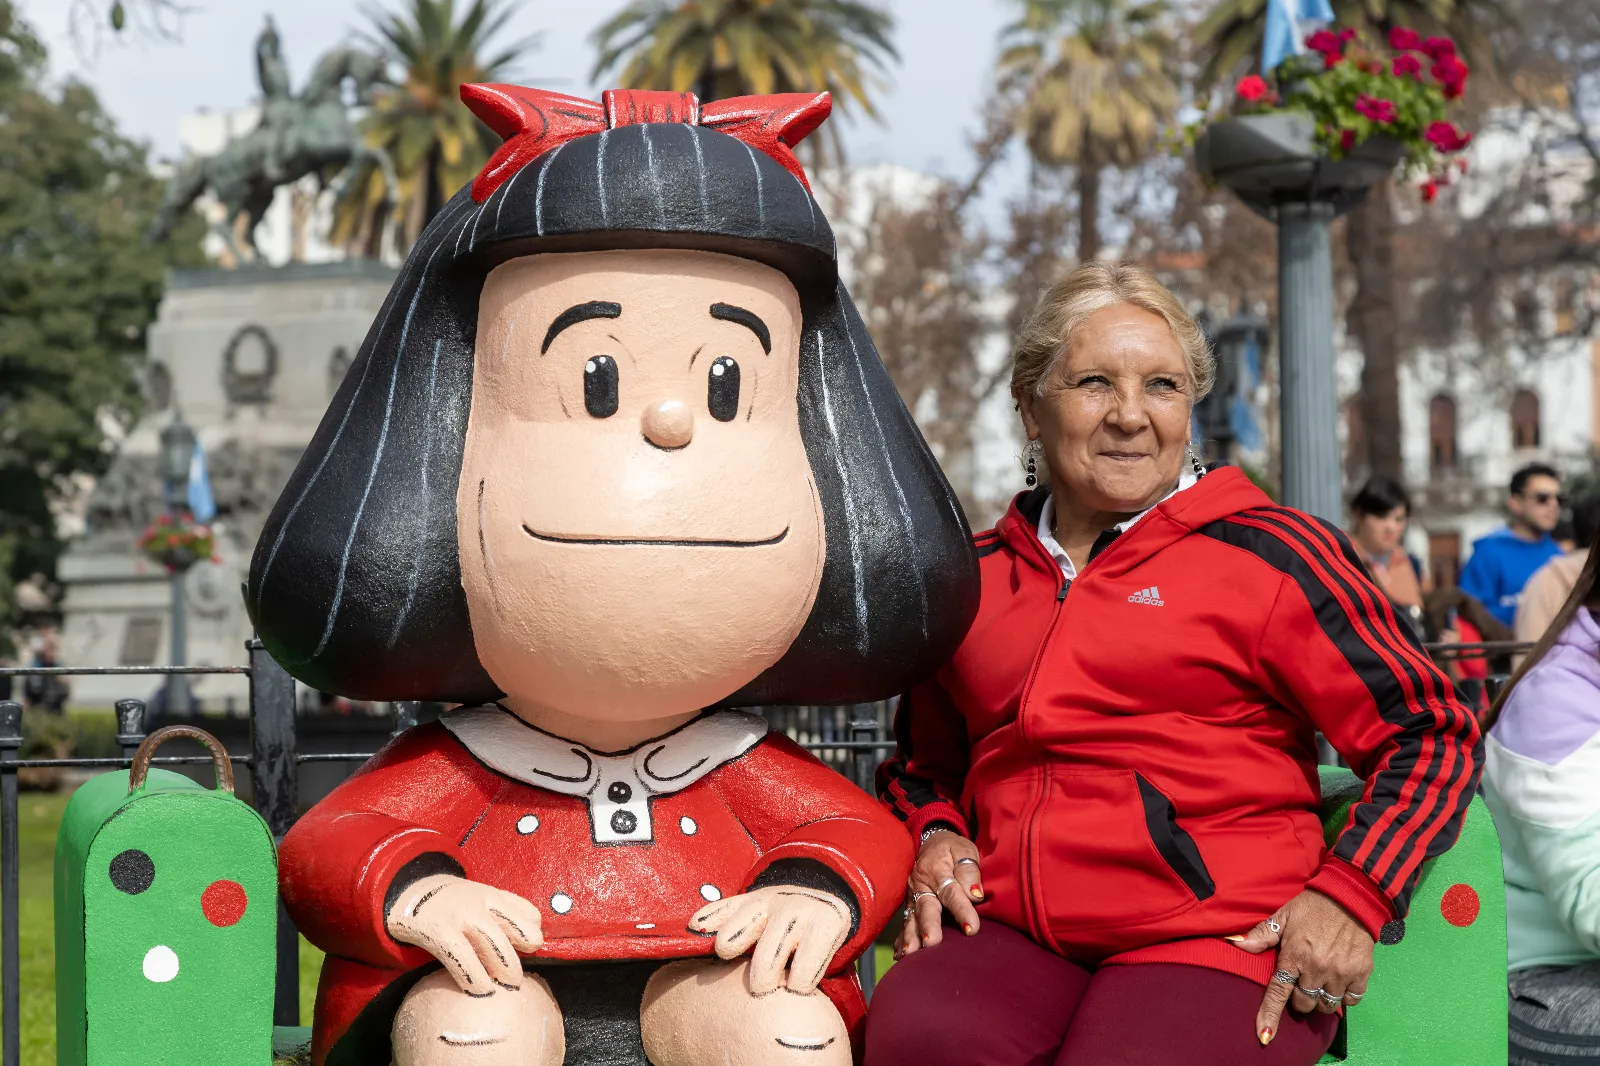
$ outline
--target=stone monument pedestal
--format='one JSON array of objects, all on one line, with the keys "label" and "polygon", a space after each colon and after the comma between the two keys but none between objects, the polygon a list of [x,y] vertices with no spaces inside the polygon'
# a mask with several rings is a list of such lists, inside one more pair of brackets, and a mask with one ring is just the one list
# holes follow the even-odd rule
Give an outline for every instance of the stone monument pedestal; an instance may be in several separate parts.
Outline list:
[{"label": "stone monument pedestal", "polygon": [[[366,260],[270,268],[174,271],[149,336],[146,412],[121,444],[112,466],[91,492],[85,532],[59,561],[59,579],[65,588],[61,659],[64,665],[160,665],[169,662],[171,580],[165,568],[138,553],[134,543],[147,524],[164,510],[157,456],[160,430],[178,409],[195,430],[206,455],[216,505],[217,561],[199,563],[183,577],[189,617],[190,665],[244,665],[251,628],[239,593],[261,525],[358,349],[394,278],[394,270]],[[107,706],[120,697],[159,698],[160,677],[83,676],[72,679],[71,706]],[[247,681],[241,676],[199,676],[192,679],[192,698],[203,711],[246,711]]]}]

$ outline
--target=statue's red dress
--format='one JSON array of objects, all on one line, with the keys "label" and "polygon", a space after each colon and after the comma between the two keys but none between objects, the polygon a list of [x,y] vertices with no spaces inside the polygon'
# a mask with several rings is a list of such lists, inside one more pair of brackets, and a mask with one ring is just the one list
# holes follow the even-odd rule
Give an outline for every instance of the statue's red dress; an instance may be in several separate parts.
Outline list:
[{"label": "statue's red dress", "polygon": [[280,859],[282,896],[298,928],[328,955],[317,996],[312,1059],[318,1065],[370,1002],[406,973],[434,962],[426,950],[392,940],[385,928],[386,901],[397,876],[451,870],[531,899],[542,912],[545,943],[535,960],[596,961],[688,958],[712,954],[713,940],[687,929],[688,919],[709,901],[743,892],[754,882],[825,880],[836,892],[846,886],[858,918],[822,984],[854,1035],[866,1008],[851,966],[901,903],[912,856],[905,829],[869,796],[751,714],[717,711],[622,755],[602,755],[531,728],[497,706],[451,711],[440,724],[414,728],[313,808],[284,838]]}]

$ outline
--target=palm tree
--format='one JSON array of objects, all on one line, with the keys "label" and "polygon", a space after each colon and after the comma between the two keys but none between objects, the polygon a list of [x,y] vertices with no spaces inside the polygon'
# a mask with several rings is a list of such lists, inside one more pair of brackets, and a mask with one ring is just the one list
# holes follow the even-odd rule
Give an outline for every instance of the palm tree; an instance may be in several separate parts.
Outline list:
[{"label": "palm tree", "polygon": [[[1375,185],[1361,205],[1349,216],[1346,229],[1347,252],[1358,284],[1346,314],[1348,328],[1364,355],[1361,385],[1356,402],[1364,447],[1367,472],[1403,479],[1398,372],[1401,325],[1396,305],[1394,189],[1389,179]],[[1495,64],[1488,44],[1491,31],[1509,24],[1508,0],[1330,0],[1338,23],[1382,42],[1397,25],[1454,38],[1473,67],[1490,72]],[[1266,0],[1221,0],[1196,29],[1197,44],[1210,52],[1200,78],[1203,85],[1259,62],[1266,21]]]},{"label": "palm tree", "polygon": [[[856,105],[868,116],[877,118],[871,94],[882,86],[888,62],[899,58],[890,39],[893,16],[871,4],[841,0],[635,0],[596,30],[593,38],[600,52],[592,76],[597,79],[615,72],[620,87],[695,92],[703,102],[748,94],[829,91],[842,111]],[[816,154],[828,149],[838,158],[840,142],[836,125],[826,137],[808,141]]]},{"label": "palm tree", "polygon": [[[404,72],[398,89],[381,95],[362,125],[369,144],[387,150],[399,178],[400,244],[402,250],[413,242],[454,191],[473,178],[500,142],[460,101],[459,90],[463,83],[504,80],[513,62],[536,45],[537,37],[525,37],[488,56],[491,45],[515,12],[518,0],[471,0],[458,21],[455,0],[406,0],[406,8],[398,12],[371,7],[364,10],[374,29],[366,38]],[[376,168],[367,167],[353,177],[335,212],[334,238],[375,258],[390,214],[385,181]]]},{"label": "palm tree", "polygon": [[1002,91],[1018,100],[1014,123],[1034,160],[1045,167],[1075,167],[1079,202],[1078,261],[1094,259],[1100,248],[1099,216],[1102,173],[1105,166],[1129,166],[1148,156],[1161,127],[1173,117],[1179,94],[1169,72],[1175,43],[1167,29],[1169,10],[1166,0],[1022,0],[1022,16],[1002,32],[1003,51],[997,63]]}]

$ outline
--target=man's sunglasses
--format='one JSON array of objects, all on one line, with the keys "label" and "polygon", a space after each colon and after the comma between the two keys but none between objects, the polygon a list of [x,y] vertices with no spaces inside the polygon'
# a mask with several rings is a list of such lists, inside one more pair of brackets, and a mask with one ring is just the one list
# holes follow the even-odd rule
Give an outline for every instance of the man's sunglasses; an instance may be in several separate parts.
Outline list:
[{"label": "man's sunglasses", "polygon": [[1564,496],[1558,493],[1541,492],[1523,494],[1524,498],[1538,505],[1546,505],[1552,502],[1563,504],[1567,502]]}]

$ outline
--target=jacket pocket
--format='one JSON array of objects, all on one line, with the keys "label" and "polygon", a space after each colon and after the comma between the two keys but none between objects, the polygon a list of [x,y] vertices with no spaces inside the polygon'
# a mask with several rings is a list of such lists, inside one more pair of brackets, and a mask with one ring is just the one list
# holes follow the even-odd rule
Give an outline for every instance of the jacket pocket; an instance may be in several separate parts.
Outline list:
[{"label": "jacket pocket", "polygon": [[1046,766],[1045,800],[1023,842],[1022,862],[1029,869],[1052,934],[1063,947],[1110,949],[1137,945],[1142,936],[1112,935],[1113,931],[1155,930],[1160,924],[1200,905],[1215,889],[1191,839],[1172,819],[1170,802],[1130,769]]},{"label": "jacket pocket", "polygon": [[1143,805],[1145,821],[1152,841],[1163,860],[1184,883],[1199,902],[1215,895],[1215,887],[1192,837],[1179,826],[1175,809],[1169,799],[1136,772],[1134,776]]}]

